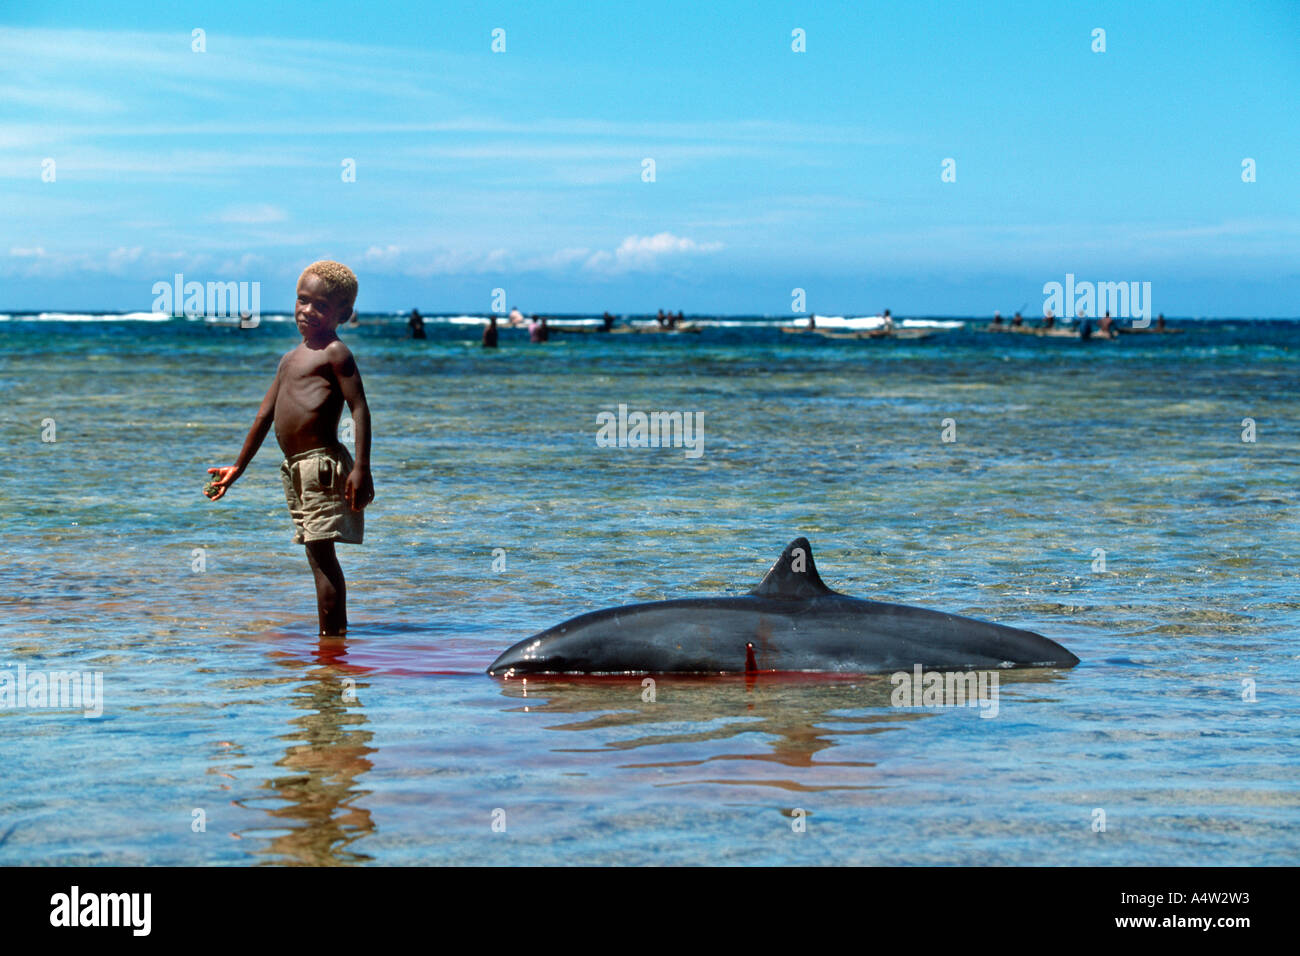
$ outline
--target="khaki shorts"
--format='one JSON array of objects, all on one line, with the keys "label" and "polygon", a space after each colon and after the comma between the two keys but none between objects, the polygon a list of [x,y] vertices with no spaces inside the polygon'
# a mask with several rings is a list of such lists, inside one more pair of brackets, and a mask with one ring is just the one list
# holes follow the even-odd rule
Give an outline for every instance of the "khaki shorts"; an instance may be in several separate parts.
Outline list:
[{"label": "khaki shorts", "polygon": [[288,506],[295,528],[294,542],[299,544],[328,540],[358,544],[362,543],[364,522],[362,510],[353,510],[344,497],[345,483],[355,464],[347,449],[339,445],[334,447],[314,449],[289,458],[281,465],[281,474]]}]

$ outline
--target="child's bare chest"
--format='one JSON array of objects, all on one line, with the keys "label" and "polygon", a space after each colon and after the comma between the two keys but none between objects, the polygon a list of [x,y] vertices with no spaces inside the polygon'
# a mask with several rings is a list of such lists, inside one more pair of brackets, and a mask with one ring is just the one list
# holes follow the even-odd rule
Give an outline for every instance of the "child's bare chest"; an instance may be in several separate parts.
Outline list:
[{"label": "child's bare chest", "polygon": [[335,379],[330,362],[318,353],[291,353],[286,357],[282,367],[280,389],[282,394],[299,404],[314,405],[327,399],[336,390]]}]

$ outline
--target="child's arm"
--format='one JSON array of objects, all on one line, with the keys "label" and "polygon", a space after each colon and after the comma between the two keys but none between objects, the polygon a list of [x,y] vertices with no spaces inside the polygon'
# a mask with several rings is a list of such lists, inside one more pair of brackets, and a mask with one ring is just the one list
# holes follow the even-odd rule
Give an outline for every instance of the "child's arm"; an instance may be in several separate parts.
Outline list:
[{"label": "child's arm", "polygon": [[235,465],[208,469],[208,473],[216,476],[211,483],[213,490],[209,494],[210,500],[216,501],[223,497],[226,491],[243,473],[259,449],[274,421],[274,414],[279,382],[279,368],[276,376],[266,394],[240,452]]},{"label": "child's arm", "polygon": [[342,342],[330,346],[328,355],[343,395],[349,407],[353,421],[356,453],[353,472],[347,478],[344,491],[345,497],[354,510],[361,510],[374,499],[373,483],[370,470],[371,428],[370,415],[359,370],[351,353]]}]

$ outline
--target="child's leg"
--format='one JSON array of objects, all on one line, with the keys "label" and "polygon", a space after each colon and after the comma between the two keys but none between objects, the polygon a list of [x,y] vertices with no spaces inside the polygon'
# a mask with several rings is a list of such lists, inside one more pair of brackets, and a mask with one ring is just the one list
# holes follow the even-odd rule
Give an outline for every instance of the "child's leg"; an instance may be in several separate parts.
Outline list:
[{"label": "child's leg", "polygon": [[343,636],[347,629],[346,602],[346,587],[343,574],[336,556],[334,541],[311,541],[305,544],[307,557],[314,574],[317,596],[320,632],[321,636]]}]

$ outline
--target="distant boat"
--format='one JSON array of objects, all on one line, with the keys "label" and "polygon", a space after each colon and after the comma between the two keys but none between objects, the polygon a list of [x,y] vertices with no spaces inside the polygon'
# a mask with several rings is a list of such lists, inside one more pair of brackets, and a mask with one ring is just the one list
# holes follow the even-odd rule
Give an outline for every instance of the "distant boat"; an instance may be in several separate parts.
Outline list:
[{"label": "distant boat", "polygon": [[581,334],[604,333],[603,327],[599,326],[577,325],[556,325],[548,323],[548,331],[552,333],[571,334]]},{"label": "distant boat", "polygon": [[672,327],[665,327],[654,324],[633,326],[629,325],[620,326],[612,329],[610,333],[639,334],[664,334],[687,333],[698,333],[702,331],[702,327],[696,323],[690,322],[681,322]]},{"label": "distant boat", "polygon": [[814,327],[810,329],[805,326],[782,327],[782,332],[795,334],[809,333],[832,339],[896,339],[919,340],[931,337],[934,333],[932,329],[916,328],[877,329],[860,331],[836,331]]},{"label": "distant boat", "polygon": [[[1000,325],[994,325],[990,324],[983,327],[984,332],[1033,336],[1038,337],[1063,338],[1078,340],[1083,338],[1078,328],[1056,327],[1045,329],[1041,327]],[[1115,328],[1108,336],[1094,326],[1091,332],[1090,340],[1112,341],[1118,338]]]},{"label": "distant boat", "polygon": [[1118,331],[1123,334],[1181,334],[1185,330],[1181,328],[1166,327],[1162,329],[1154,326],[1149,326],[1144,328],[1124,327],[1120,327]]}]

